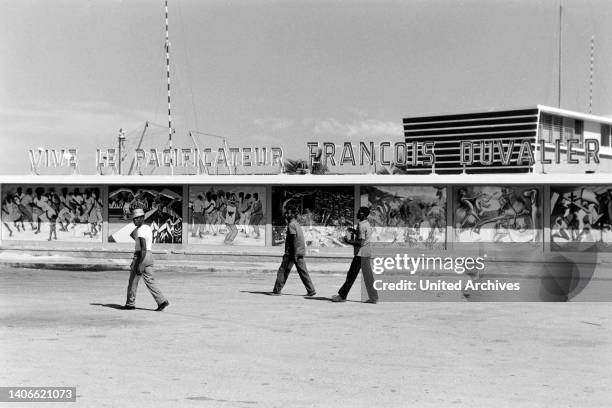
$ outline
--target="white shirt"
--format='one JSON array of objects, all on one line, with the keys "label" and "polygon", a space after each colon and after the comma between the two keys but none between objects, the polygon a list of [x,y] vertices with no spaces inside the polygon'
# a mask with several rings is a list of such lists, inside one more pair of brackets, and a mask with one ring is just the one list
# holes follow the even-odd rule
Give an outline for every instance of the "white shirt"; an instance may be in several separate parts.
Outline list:
[{"label": "white shirt", "polygon": [[144,238],[147,252],[152,250],[153,233],[150,226],[146,224],[142,224],[136,231],[135,248],[136,252],[141,250],[140,246],[140,242],[139,238]]}]

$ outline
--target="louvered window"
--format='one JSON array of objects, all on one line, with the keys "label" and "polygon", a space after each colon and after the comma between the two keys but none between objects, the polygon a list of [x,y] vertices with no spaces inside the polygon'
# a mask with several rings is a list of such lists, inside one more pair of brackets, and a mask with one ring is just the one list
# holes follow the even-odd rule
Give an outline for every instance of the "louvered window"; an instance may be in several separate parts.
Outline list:
[{"label": "louvered window", "polygon": [[583,143],[583,131],[584,125],[582,120],[577,120],[570,118],[543,113],[541,118],[540,129],[541,139],[548,143],[553,143],[557,140],[561,140],[561,145],[566,145],[568,140],[573,139],[578,139],[581,147]]},{"label": "louvered window", "polygon": [[611,126],[606,124],[602,124],[601,127],[601,146],[608,147],[612,147],[612,128]]}]

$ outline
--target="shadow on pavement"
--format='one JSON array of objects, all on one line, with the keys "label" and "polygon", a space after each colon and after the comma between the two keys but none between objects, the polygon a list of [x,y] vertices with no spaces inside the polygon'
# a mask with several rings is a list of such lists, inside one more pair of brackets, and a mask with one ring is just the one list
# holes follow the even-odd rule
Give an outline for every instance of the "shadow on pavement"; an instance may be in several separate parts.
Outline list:
[{"label": "shadow on pavement", "polygon": [[284,293],[280,294],[282,295],[276,295],[274,294],[270,291],[248,291],[242,290],[241,293],[257,294],[261,295],[274,296],[290,296],[301,297],[305,297],[305,295],[292,294]]},{"label": "shadow on pavement", "polygon": [[[305,299],[311,300],[326,301],[330,302],[332,301],[331,297],[315,296],[310,296],[295,294],[290,294],[284,293],[279,296],[288,296],[301,297]],[[262,295],[271,296],[278,296],[269,291],[250,291],[242,290],[241,293],[245,293]],[[346,300],[346,302],[359,303],[363,303],[363,302],[351,300]]]},{"label": "shadow on pavement", "polygon": [[[313,300],[325,301],[332,302],[332,301],[331,297],[315,296],[310,297],[306,296],[305,295],[304,299]],[[364,303],[360,301],[349,300],[344,301],[347,303]],[[344,303],[345,302],[340,302],[340,303]]]},{"label": "shadow on pavement", "polygon": [[[123,305],[115,304],[110,304],[94,303],[90,303],[90,305],[95,306],[100,306],[114,309],[119,310],[124,310],[124,306]],[[139,310],[156,311],[155,309],[142,308],[136,307],[135,310]]]}]

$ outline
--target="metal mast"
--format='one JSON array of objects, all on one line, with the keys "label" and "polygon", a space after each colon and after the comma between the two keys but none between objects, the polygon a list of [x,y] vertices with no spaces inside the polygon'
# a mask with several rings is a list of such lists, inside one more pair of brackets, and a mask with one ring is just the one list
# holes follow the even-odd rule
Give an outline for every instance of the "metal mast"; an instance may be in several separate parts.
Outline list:
[{"label": "metal mast", "polygon": [[[167,84],[167,91],[168,113],[168,122],[169,148],[172,149],[172,128],[171,107],[170,76],[170,51],[169,30],[168,7],[168,0],[165,0],[165,38],[166,60]],[[171,160],[171,173],[173,176],[173,160]],[[172,158],[172,152],[171,155]]]},{"label": "metal mast", "polygon": [[590,65],[589,88],[589,114],[593,113],[592,112],[593,87],[593,76],[594,64],[595,42],[595,37],[594,34],[591,38],[590,59]]},{"label": "metal mast", "polygon": [[562,3],[559,6],[559,27],[558,50],[558,108],[561,108],[561,63],[562,41]]}]

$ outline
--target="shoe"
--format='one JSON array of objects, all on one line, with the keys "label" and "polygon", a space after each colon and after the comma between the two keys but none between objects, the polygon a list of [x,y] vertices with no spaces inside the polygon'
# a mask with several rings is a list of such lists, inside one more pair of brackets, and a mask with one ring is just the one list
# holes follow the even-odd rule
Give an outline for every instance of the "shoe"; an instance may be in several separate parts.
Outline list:
[{"label": "shoe", "polygon": [[169,307],[169,302],[167,301],[162,302],[164,303],[159,304],[157,309],[155,310],[158,311],[163,311],[168,305]]},{"label": "shoe", "polygon": [[346,299],[339,295],[333,295],[331,299],[332,302],[346,302]]},{"label": "shoe", "polygon": [[308,297],[311,297],[316,295],[316,291],[311,291],[313,292],[309,292],[305,295]]},{"label": "shoe", "polygon": [[369,299],[365,301],[364,302],[364,303],[375,304],[379,303],[378,302],[378,299]]},{"label": "shoe", "polygon": [[268,294],[271,296],[281,296],[281,294],[282,293],[273,291]]},{"label": "shoe", "polygon": [[124,305],[126,306],[123,306],[123,310],[135,310],[135,306],[128,305]]}]

